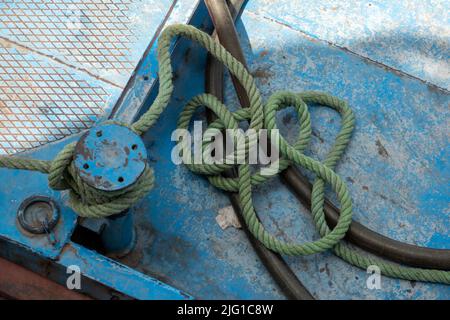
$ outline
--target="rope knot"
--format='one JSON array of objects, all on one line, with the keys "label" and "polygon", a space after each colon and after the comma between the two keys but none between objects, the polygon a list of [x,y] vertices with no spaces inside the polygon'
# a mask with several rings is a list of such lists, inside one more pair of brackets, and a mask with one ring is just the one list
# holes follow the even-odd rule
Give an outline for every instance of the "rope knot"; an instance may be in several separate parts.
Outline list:
[{"label": "rope knot", "polygon": [[[66,145],[58,154],[50,164],[48,171],[48,182],[50,187],[55,190],[69,190],[69,203],[76,213],[83,217],[98,218],[118,214],[130,208],[153,188],[154,182],[153,170],[147,166],[144,144],[138,142],[122,146],[119,141],[119,137],[124,144],[140,138],[127,127],[121,124],[107,122],[91,129],[79,141]],[[125,170],[133,169],[129,163],[136,166],[138,156],[141,163],[141,170],[136,172],[136,179],[133,183],[125,184],[123,176],[130,173]],[[122,130],[109,140],[98,133],[104,134],[116,130]],[[89,152],[84,151],[81,158],[80,148],[84,150],[90,146]],[[115,179],[116,185],[111,184],[111,179]],[[124,167],[120,165],[124,163],[130,166]],[[119,179],[113,174],[120,174]],[[138,146],[143,150],[137,152]],[[129,137],[122,137],[128,133]],[[82,161],[80,167],[80,156]],[[94,136],[97,140],[93,141]]]},{"label": "rope knot", "polygon": [[[281,155],[280,170],[292,164],[300,166],[316,175],[311,196],[311,209],[316,227],[321,237],[319,240],[300,244],[283,242],[269,233],[260,222],[253,207],[252,188],[268,179],[269,177],[251,173],[248,162],[238,166],[238,178],[229,178],[219,175],[228,167],[218,165],[188,166],[194,172],[205,174],[213,185],[223,190],[238,192],[245,221],[252,234],[268,248],[278,253],[292,255],[306,255],[320,252],[333,248],[336,254],[352,264],[364,269],[371,265],[379,265],[384,275],[403,279],[450,283],[450,272],[397,266],[372,257],[363,256],[340,242],[351,224],[352,210],[351,198],[345,184],[339,176],[334,172],[334,168],[341,157],[350,139],[354,126],[354,114],[345,102],[329,95],[318,92],[306,92],[298,94],[279,92],[271,96],[266,105],[263,105],[260,93],[252,76],[248,72],[243,64],[238,61],[223,47],[205,33],[191,26],[175,25],[166,28],[158,39],[159,91],[151,106],[131,127],[131,131],[140,135],[147,131],[158,119],[167,106],[173,91],[173,74],[171,64],[171,39],[176,36],[182,36],[192,40],[204,47],[219,61],[223,63],[240,82],[246,91],[249,98],[249,111],[231,112],[213,96],[205,95],[194,98],[180,115],[179,127],[187,127],[196,108],[202,105],[212,110],[219,119],[210,126],[218,128],[237,128],[237,122],[245,119],[250,120],[250,128],[257,131],[263,128],[277,131],[275,117],[277,111],[291,105],[297,110],[300,127],[298,138],[294,145],[290,145],[280,134],[279,138],[279,150]],[[123,212],[143,197],[152,189],[154,182],[153,172],[146,164],[134,182],[126,187],[107,191],[92,187],[80,171],[77,162],[77,143],[71,143],[64,148],[53,161],[49,161],[6,156],[0,156],[0,168],[22,169],[47,173],[50,187],[57,190],[69,190],[71,207],[82,217],[103,217]],[[302,154],[311,137],[310,117],[307,104],[327,106],[340,112],[342,126],[332,148],[322,163]],[[337,224],[331,231],[327,225],[324,214],[325,188],[328,183],[336,194],[341,206],[341,213]],[[118,134],[122,141],[128,140]],[[108,161],[108,156],[103,159]]]}]

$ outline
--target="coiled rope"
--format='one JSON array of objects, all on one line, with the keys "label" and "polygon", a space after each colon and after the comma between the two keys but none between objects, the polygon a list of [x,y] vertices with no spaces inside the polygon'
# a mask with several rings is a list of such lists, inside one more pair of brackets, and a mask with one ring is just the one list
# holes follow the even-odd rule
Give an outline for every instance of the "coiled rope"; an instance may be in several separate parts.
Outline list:
[{"label": "coiled rope", "polygon": [[[250,107],[233,113],[214,96],[205,94],[193,98],[181,112],[177,128],[187,129],[196,108],[203,106],[213,111],[219,117],[207,130],[238,129],[238,121],[249,120],[249,128],[258,131],[264,128],[272,132],[276,129],[275,116],[277,111],[288,106],[294,106],[299,116],[300,128],[296,143],[290,145],[282,136],[278,136],[280,153],[279,170],[269,175],[259,173],[251,174],[249,163],[238,165],[239,178],[226,178],[219,175],[233,165],[227,164],[186,164],[193,172],[206,175],[213,185],[225,191],[234,191],[239,193],[245,221],[253,235],[268,248],[279,253],[289,255],[306,255],[318,253],[333,248],[336,254],[353,265],[365,269],[371,265],[378,265],[383,275],[408,280],[436,282],[450,284],[450,272],[444,271],[405,267],[362,255],[341,242],[350,225],[352,216],[352,201],[345,183],[333,170],[344,151],[351,137],[355,120],[352,111],[344,101],[321,92],[306,92],[298,94],[287,92],[278,92],[271,96],[265,106],[253,78],[241,63],[234,58],[225,48],[215,41],[207,34],[191,26],[183,25],[171,25],[163,31],[158,41],[159,92],[151,107],[141,118],[129,127],[140,136],[153,126],[169,103],[173,90],[173,74],[171,65],[170,48],[172,39],[177,36],[182,36],[198,43],[224,64],[240,82],[247,92],[250,100]],[[265,181],[294,163],[312,172],[317,176],[313,186],[311,208],[316,227],[322,238],[318,240],[301,244],[283,242],[271,235],[257,219],[252,202],[252,187]],[[8,156],[0,156],[0,167],[37,171],[48,175],[49,186],[54,190],[70,190],[70,206],[82,217],[103,217],[119,213],[129,208],[147,194],[154,185],[153,171],[147,167],[144,173],[135,184],[123,190],[112,192],[99,191],[84,183],[75,171],[73,162],[75,143],[70,143],[51,161],[46,161]],[[311,137],[310,117],[307,105],[312,103],[334,108],[341,116],[341,129],[332,148],[323,163],[302,154]],[[323,210],[325,184],[329,184],[336,194],[341,206],[341,215],[333,231],[328,228]],[[257,141],[246,136],[243,148],[236,150],[233,158],[243,155]],[[208,151],[208,144],[204,144],[204,152]]]}]

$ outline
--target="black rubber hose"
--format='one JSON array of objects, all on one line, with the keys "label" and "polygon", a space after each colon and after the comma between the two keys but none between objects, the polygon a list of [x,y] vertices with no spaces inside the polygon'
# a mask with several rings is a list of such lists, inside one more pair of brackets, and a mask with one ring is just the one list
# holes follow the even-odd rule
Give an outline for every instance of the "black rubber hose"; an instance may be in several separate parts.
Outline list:
[{"label": "black rubber hose", "polygon": [[[446,270],[450,270],[450,250],[446,249],[437,249],[422,247],[401,242],[387,237],[373,231],[355,221],[353,221],[346,235],[345,239],[363,249],[393,261],[400,262],[411,266],[424,268]],[[285,170],[281,175],[285,183],[293,192],[300,201],[309,209],[311,205],[311,196],[312,186],[306,177],[300,174],[298,170]],[[337,224],[340,212],[329,200],[325,200],[324,212],[325,212],[327,223],[331,229]]]},{"label": "black rubber hose", "polygon": [[[446,249],[438,249],[423,247],[405,243],[386,237],[367,228],[357,222],[353,221],[346,235],[345,239],[354,244],[370,252],[399,263],[411,266],[429,269],[450,270],[450,250]],[[294,193],[299,200],[309,208],[311,199],[311,191],[312,187],[309,181],[294,167],[290,167],[281,173],[281,177],[283,181]],[[212,14],[210,9],[213,21],[223,23],[226,27],[218,35],[221,42],[233,55],[245,65],[245,59],[240,46],[234,24],[223,20],[227,20],[222,15],[216,14]],[[324,210],[327,222],[331,229],[336,225],[340,212],[332,203],[326,200]],[[247,94],[237,80],[233,79],[233,83],[236,89],[241,105],[245,107],[249,105]],[[206,1],[209,8],[224,6],[222,1]]]},{"label": "black rubber hose", "polygon": [[[275,253],[268,249],[259,241],[253,236],[246,226],[242,213],[239,196],[237,193],[228,193],[230,201],[243,228],[251,244],[258,256],[281,290],[289,299],[306,300],[313,300],[314,298],[302,284],[294,273],[279,254]],[[215,36],[235,32],[234,21],[238,15],[245,0],[237,0],[233,1],[228,5],[223,1],[209,1],[205,1],[217,33]],[[223,101],[223,68],[222,64],[209,54],[205,74],[205,84],[206,92],[210,93],[216,96],[219,100]],[[229,42],[225,43],[221,42],[229,51],[234,44]],[[237,176],[236,169],[226,173],[227,176]],[[213,121],[213,114],[207,111],[208,121]]]}]

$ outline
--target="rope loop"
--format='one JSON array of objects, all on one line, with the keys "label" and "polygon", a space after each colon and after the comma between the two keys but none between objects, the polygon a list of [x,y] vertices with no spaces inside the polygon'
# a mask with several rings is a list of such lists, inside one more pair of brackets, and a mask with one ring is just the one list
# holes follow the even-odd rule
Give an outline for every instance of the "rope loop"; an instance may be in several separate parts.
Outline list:
[{"label": "rope loop", "polygon": [[[186,166],[195,173],[206,175],[213,185],[223,190],[239,192],[245,220],[251,232],[268,248],[279,253],[290,255],[307,255],[322,252],[333,247],[343,238],[351,223],[352,213],[351,199],[346,186],[342,180],[334,171],[318,161],[304,155],[303,153],[311,138],[311,127],[310,116],[307,105],[300,95],[287,92],[277,92],[271,96],[264,108],[264,126],[255,133],[267,128],[269,133],[276,133],[277,140],[276,147],[280,153],[281,159],[277,160],[277,170],[265,175],[261,172],[250,174],[250,166],[247,161],[251,145],[258,143],[258,135],[253,139],[246,139],[243,144],[244,136],[240,134],[232,136],[238,144],[231,154],[224,155],[225,161],[221,161],[217,164],[196,164],[185,162]],[[342,213],[335,228],[331,231],[323,235],[321,239],[303,244],[289,243],[279,240],[270,234],[259,221],[253,208],[252,195],[252,186],[260,183],[274,176],[292,163],[299,165],[311,171],[321,178],[324,184],[328,183],[336,193],[342,206],[341,211]],[[224,129],[233,130],[238,129],[238,121],[247,120],[252,121],[254,116],[249,110],[243,109],[233,113],[213,95],[204,94],[193,98],[185,107],[179,116],[178,128],[187,130],[197,107],[204,106],[213,111],[218,119],[210,125],[206,131],[213,129],[220,133]],[[291,146],[278,132],[276,124],[276,113],[289,106],[293,106],[297,112],[300,124],[299,132],[295,143]],[[226,178],[221,175],[222,172],[236,165],[235,161],[241,157],[246,160],[239,167],[239,178]],[[209,153],[211,142],[202,144],[202,155]],[[188,150],[188,142],[184,139],[177,144],[183,150]],[[353,130],[353,123],[345,122],[343,128],[345,132]],[[339,140],[338,145],[347,144]],[[315,93],[310,93],[313,98]],[[250,137],[246,133],[245,138]],[[332,96],[327,99],[332,100]]]},{"label": "rope loop", "polygon": [[[188,168],[196,173],[205,175],[214,186],[226,191],[238,192],[245,221],[253,235],[267,247],[275,252],[290,255],[307,255],[321,252],[332,248],[337,256],[352,264],[363,269],[375,264],[379,266],[383,275],[404,279],[445,283],[450,285],[450,272],[444,271],[405,267],[362,255],[341,242],[350,225],[352,217],[352,202],[346,185],[334,170],[350,140],[354,128],[355,120],[353,113],[345,102],[325,93],[312,91],[296,94],[284,91],[275,93],[269,98],[267,104],[263,105],[260,93],[252,76],[240,62],[236,59],[221,45],[205,33],[191,26],[183,25],[173,25],[166,28],[161,34],[158,41],[159,92],[148,111],[130,126],[135,133],[142,135],[156,122],[169,103],[173,90],[173,74],[171,64],[171,45],[173,38],[180,36],[185,37],[199,44],[227,67],[231,74],[237,78],[247,93],[250,103],[247,109],[232,112],[214,96],[205,94],[193,98],[182,111],[178,123],[178,129],[187,129],[196,109],[201,106],[211,109],[219,118],[209,126],[206,132],[211,137],[225,129],[239,130],[239,121],[249,120],[249,128],[258,133],[263,129],[276,136],[275,142],[280,155],[278,169],[268,174],[257,173],[251,174],[249,162],[238,163],[238,178],[226,178],[221,176],[222,172],[232,167],[239,158],[248,159],[248,151],[258,143],[258,136],[245,134],[233,136],[234,141],[239,146],[230,154],[226,154],[223,162],[208,164],[187,163]],[[258,219],[254,210],[252,197],[253,187],[269,179],[292,164],[300,166],[317,175],[313,185],[311,207],[314,221],[321,239],[301,244],[281,241],[270,234]],[[70,205],[81,217],[103,217],[123,212],[145,196],[154,186],[153,170],[147,167],[136,183],[122,190],[110,192],[100,191],[87,185],[76,172],[73,162],[75,142],[65,146],[53,161],[46,161],[7,156],[0,156],[0,167],[14,169],[30,170],[48,174],[48,182],[50,187],[56,190],[69,190]],[[311,126],[308,108],[311,104],[322,105],[336,110],[341,116],[341,127],[334,144],[324,161],[320,162],[303,154],[311,138]],[[291,145],[279,134],[276,125],[276,112],[289,106],[295,107],[299,121],[299,131],[296,141]],[[341,215],[333,231],[328,228],[323,210],[326,184],[330,185],[336,194],[341,206]],[[202,155],[208,155],[211,145],[210,141],[202,144]],[[178,146],[187,147],[186,142],[179,142]]]},{"label": "rope loop", "polygon": [[[98,218],[121,213],[129,208],[147,194],[153,188],[154,182],[153,170],[147,167],[145,168],[144,172],[134,184],[124,189],[112,192],[99,190],[92,187],[83,181],[75,169],[73,161],[76,147],[76,143],[70,143],[63,148],[57,155],[51,163],[48,173],[48,179],[49,187],[55,190],[69,190],[70,199],[69,204],[81,217]],[[108,121],[104,123],[113,123],[119,125],[126,126],[128,125],[115,121]]]}]

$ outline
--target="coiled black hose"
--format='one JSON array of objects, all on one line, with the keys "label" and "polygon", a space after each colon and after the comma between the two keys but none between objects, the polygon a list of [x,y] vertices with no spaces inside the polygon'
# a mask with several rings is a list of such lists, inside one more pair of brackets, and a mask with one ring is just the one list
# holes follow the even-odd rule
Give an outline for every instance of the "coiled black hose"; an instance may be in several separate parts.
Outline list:
[{"label": "coiled black hose", "polygon": [[[429,248],[405,243],[389,238],[373,231],[362,225],[357,222],[353,221],[350,228],[347,233],[345,239],[365,250],[396,262],[408,265],[427,269],[450,270],[450,250]],[[281,173],[282,181],[293,191],[296,196],[305,206],[310,207],[312,185],[305,176],[302,175],[297,168],[291,166]],[[234,25],[228,21],[227,23],[223,23],[224,27],[217,31],[221,42],[233,55],[245,65],[245,60],[239,43]],[[214,1],[205,0],[210,11],[213,21],[226,20],[226,13],[221,12],[227,7],[224,0]],[[326,200],[324,211],[326,216],[327,222],[331,229],[335,226],[339,216],[339,209],[334,206],[330,201]],[[247,95],[239,83],[233,79],[233,83],[236,89],[241,105],[245,106],[249,105]]]},{"label": "coiled black hose", "polygon": [[[428,248],[404,243],[388,238],[373,231],[354,221],[346,235],[347,240],[370,252],[397,262],[412,266],[431,269],[450,270],[450,250]],[[232,3],[228,9],[225,1],[213,1],[205,0],[211,16],[216,27],[216,31],[221,42],[233,55],[245,65],[245,60],[238,39],[233,20],[230,14],[229,9],[235,14],[239,11],[243,1],[238,1],[238,10]],[[290,167],[281,173],[283,182],[293,191],[296,196],[305,206],[310,207],[312,185],[295,167]],[[207,85],[208,91],[223,99],[223,70],[217,61],[209,57],[207,72]],[[326,200],[324,212],[330,229],[335,226],[339,216],[339,210],[330,202]],[[248,97],[239,83],[233,79],[233,83],[242,106],[249,106]],[[236,211],[240,210],[238,197],[234,194],[231,198]],[[277,261],[283,261],[285,267],[283,272],[293,273],[291,269],[285,264],[281,257],[277,255]],[[265,261],[266,267],[270,270],[271,262]],[[257,241],[253,237],[252,242]],[[277,275],[279,281],[281,276]]]},{"label": "coiled black hose", "polygon": [[[251,234],[243,218],[240,202],[238,194],[234,193],[228,193],[231,203],[242,226],[256,253],[281,290],[289,299],[308,300],[314,299],[280,255],[268,249]],[[235,32],[234,21],[238,15],[245,0],[234,0],[229,6],[223,1],[209,1],[205,0],[206,4],[216,29],[214,37],[225,35]],[[205,74],[205,86],[206,92],[215,95],[219,100],[223,101],[223,68],[222,64],[209,54]],[[230,46],[230,43],[223,43],[221,39],[222,44],[229,50],[233,48],[241,48],[238,46]],[[209,123],[213,121],[213,115],[208,109],[207,115]],[[228,176],[237,176],[236,170],[227,173]],[[246,97],[245,91],[241,91],[239,96]],[[242,90],[239,85],[235,90]],[[237,39],[236,33],[234,38]]]}]

